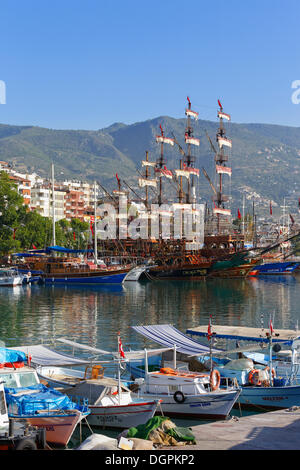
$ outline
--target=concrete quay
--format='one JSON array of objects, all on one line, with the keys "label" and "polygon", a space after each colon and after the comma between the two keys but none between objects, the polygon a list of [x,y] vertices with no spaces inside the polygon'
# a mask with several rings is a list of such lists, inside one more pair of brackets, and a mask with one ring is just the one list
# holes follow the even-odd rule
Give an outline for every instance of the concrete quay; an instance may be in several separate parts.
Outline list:
[{"label": "concrete quay", "polygon": [[209,451],[222,450],[300,450],[300,407],[293,407],[293,408],[242,417],[234,417],[227,420],[214,422],[206,424],[193,426],[191,428],[196,440],[196,445],[164,447],[163,450],[175,450],[186,451],[209,450]]}]

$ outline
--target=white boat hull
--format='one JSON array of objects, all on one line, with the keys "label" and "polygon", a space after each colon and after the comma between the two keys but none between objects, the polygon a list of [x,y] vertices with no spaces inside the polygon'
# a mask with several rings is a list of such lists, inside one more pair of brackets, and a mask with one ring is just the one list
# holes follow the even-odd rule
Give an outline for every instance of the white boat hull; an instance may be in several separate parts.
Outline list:
[{"label": "white boat hull", "polygon": [[162,395],[158,396],[153,394],[146,394],[140,395],[141,398],[148,399],[162,399],[161,407],[164,414],[171,417],[192,418],[201,419],[199,418],[210,419],[223,419],[227,417],[232,409],[240,394],[240,390],[233,390],[231,391],[220,391],[196,395],[186,395],[183,403],[177,403],[172,395]]},{"label": "white boat hull", "polygon": [[9,287],[13,287],[19,285],[21,285],[23,282],[23,276],[10,276],[12,277],[0,278],[0,287],[5,286]]},{"label": "white boat hull", "polygon": [[91,412],[87,419],[88,423],[92,426],[126,429],[132,427],[145,423],[154,416],[157,408],[157,401],[142,401],[139,403],[130,403],[122,405],[105,406],[89,405]]},{"label": "white boat hull", "polygon": [[50,414],[47,416],[34,416],[26,418],[26,420],[30,425],[46,429],[46,439],[47,443],[58,446],[66,447],[77,425],[86,415],[77,410],[73,410],[69,412],[61,415],[54,416]]}]

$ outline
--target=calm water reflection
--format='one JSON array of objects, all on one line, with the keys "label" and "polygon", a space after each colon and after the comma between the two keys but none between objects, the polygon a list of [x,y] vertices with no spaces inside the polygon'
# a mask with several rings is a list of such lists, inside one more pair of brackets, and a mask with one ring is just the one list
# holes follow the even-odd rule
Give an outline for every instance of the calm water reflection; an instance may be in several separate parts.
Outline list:
[{"label": "calm water reflection", "polygon": [[8,346],[35,343],[55,337],[65,337],[78,342],[106,349],[116,349],[116,335],[119,330],[125,347],[129,345],[133,348],[144,346],[144,339],[133,331],[130,325],[145,324],[158,324],[171,323],[184,333],[187,328],[207,323],[210,314],[214,324],[253,326],[260,327],[262,313],[267,327],[270,312],[275,315],[274,328],[294,328],[299,318],[300,293],[299,288],[300,276],[268,276],[263,279],[240,279],[185,282],[172,282],[164,281],[137,283],[127,283],[123,286],[85,287],[66,287],[24,286],[13,288],[0,288],[0,337]]}]

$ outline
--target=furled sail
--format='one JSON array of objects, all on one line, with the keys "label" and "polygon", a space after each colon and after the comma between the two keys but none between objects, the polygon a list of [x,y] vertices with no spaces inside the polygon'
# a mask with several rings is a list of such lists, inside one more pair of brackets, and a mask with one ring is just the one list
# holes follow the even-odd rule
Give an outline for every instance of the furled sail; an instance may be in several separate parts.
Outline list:
[{"label": "furled sail", "polygon": [[173,146],[174,144],[174,139],[168,138],[169,137],[165,137],[162,135],[157,135],[156,138],[156,142],[161,143],[169,144]]},{"label": "furled sail", "polygon": [[189,171],[185,169],[186,170],[179,169],[175,169],[174,171],[177,177],[182,176],[189,178],[190,174],[190,172]]},{"label": "furled sail", "polygon": [[160,177],[164,176],[168,178],[173,178],[173,176],[172,172],[165,167],[163,168],[155,168],[155,174],[156,172],[159,177]]},{"label": "furled sail", "polygon": [[225,113],[221,111],[218,111],[218,116],[221,120],[221,118],[224,119],[228,120],[229,121],[231,120],[231,116],[230,115]]},{"label": "furled sail", "polygon": [[218,140],[219,146],[220,148],[224,146],[227,146],[231,148],[232,146],[232,141],[229,139],[225,137],[218,136]]},{"label": "furled sail", "polygon": [[213,213],[216,214],[225,215],[230,216],[231,215],[231,211],[228,209],[219,208],[215,207],[217,208],[213,208]]},{"label": "furled sail", "polygon": [[190,109],[186,109],[185,114],[188,116],[192,117],[196,120],[198,120],[199,113],[191,110]]},{"label": "furled sail", "polygon": [[226,174],[230,176],[232,175],[232,170],[231,168],[220,165],[216,165],[216,172],[219,174]]},{"label": "furled sail", "polygon": [[156,187],[157,185],[157,181],[155,179],[139,178],[138,183],[139,183],[139,187],[143,187],[148,186]]},{"label": "furled sail", "polygon": [[187,136],[189,135],[185,135],[185,142],[186,144],[190,144],[198,146],[200,145],[200,139],[199,139],[192,137]]},{"label": "furled sail", "polygon": [[156,163],[155,162],[151,162],[144,160],[142,162],[142,166],[146,166],[155,167]]}]

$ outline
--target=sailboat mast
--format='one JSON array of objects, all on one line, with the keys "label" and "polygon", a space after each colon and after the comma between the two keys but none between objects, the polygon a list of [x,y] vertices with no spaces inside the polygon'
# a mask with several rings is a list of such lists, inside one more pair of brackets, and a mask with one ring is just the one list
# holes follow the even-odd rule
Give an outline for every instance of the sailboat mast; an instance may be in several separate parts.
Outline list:
[{"label": "sailboat mast", "polygon": [[56,246],[56,239],[55,222],[55,197],[54,178],[54,165],[52,162],[52,219],[53,237],[53,246]]},{"label": "sailboat mast", "polygon": [[[145,203],[147,210],[149,205],[148,194],[148,185],[146,185],[145,190]],[[149,169],[148,165],[147,166],[146,164],[145,177],[147,180],[149,177]],[[147,164],[148,164],[149,161],[148,156],[148,151],[146,151],[146,160]]]},{"label": "sailboat mast", "polygon": [[96,180],[94,183],[94,256],[96,266],[97,264],[97,260],[98,256],[97,251],[97,216],[96,211],[97,213],[97,205],[96,186]]}]

